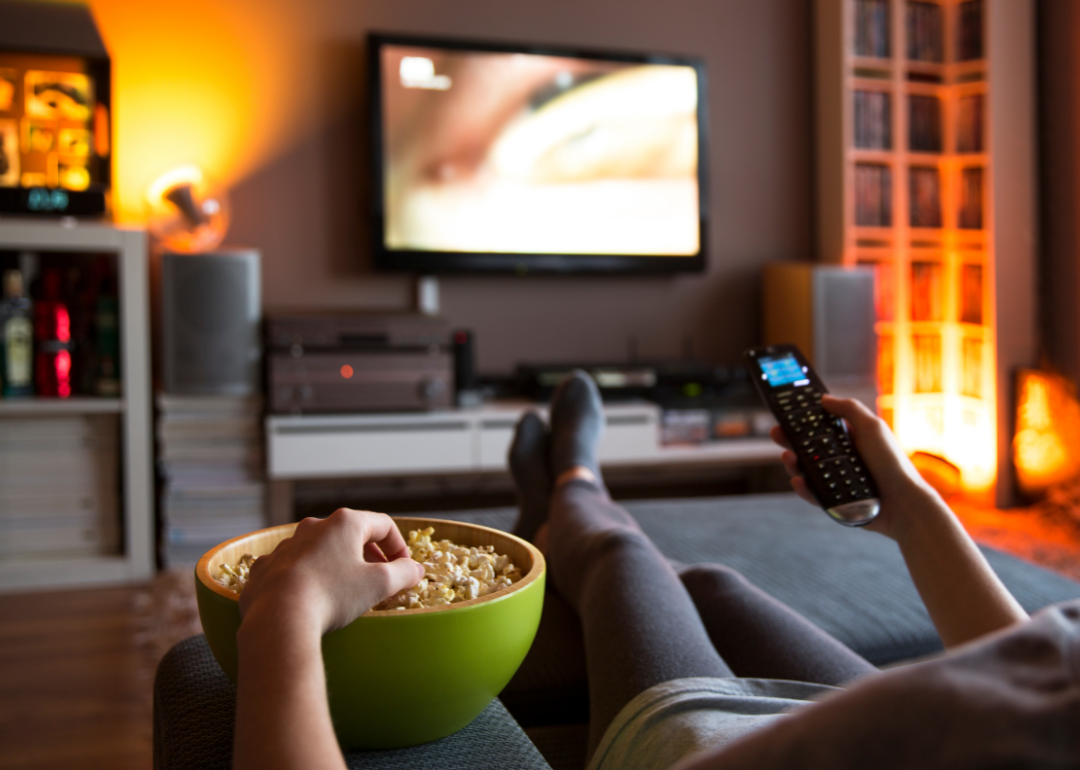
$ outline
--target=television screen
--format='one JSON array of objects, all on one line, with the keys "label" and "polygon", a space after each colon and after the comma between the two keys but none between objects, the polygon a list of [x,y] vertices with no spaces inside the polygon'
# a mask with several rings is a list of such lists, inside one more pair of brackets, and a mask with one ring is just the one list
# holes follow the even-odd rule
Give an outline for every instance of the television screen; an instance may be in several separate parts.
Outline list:
[{"label": "television screen", "polygon": [[372,35],[370,45],[375,185],[375,263],[379,268],[420,271],[675,271],[703,269],[705,249],[704,110],[703,64],[698,60],[668,56],[601,53]]}]

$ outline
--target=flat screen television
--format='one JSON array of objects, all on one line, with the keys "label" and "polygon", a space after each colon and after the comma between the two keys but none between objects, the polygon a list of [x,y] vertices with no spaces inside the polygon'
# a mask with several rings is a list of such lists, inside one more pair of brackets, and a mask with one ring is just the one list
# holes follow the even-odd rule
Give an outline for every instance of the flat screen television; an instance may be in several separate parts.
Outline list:
[{"label": "flat screen television", "polygon": [[705,263],[707,224],[705,67],[700,59],[671,55],[604,52],[542,46],[372,34],[369,39],[373,189],[373,254],[377,269],[435,273],[460,272],[667,272],[703,270]]}]

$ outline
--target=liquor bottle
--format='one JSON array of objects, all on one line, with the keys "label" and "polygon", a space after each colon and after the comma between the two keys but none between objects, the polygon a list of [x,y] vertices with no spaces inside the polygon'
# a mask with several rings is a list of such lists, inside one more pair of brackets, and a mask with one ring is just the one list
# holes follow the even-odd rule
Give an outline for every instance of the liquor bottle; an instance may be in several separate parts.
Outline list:
[{"label": "liquor bottle", "polygon": [[33,303],[25,296],[22,273],[18,270],[9,270],[4,272],[4,297],[0,304],[0,376],[2,383],[2,396],[7,397],[29,396],[33,394],[32,361],[33,328],[32,323]]},{"label": "liquor bottle", "polygon": [[115,284],[109,275],[103,279],[101,289],[96,302],[95,329],[96,371],[96,392],[100,397],[120,397],[119,358],[119,319],[118,302]]},{"label": "liquor bottle", "polygon": [[97,396],[97,360],[95,338],[95,321],[100,280],[99,271],[94,267],[81,269],[68,294],[70,298],[69,308],[71,313],[72,359],[72,383],[73,395],[86,396]]},{"label": "liquor bottle", "polygon": [[69,310],[61,295],[61,275],[59,270],[51,268],[45,271],[42,281],[43,295],[34,305],[34,332],[35,350],[34,361],[35,391],[37,395],[66,398],[72,395],[71,380],[71,327]]}]

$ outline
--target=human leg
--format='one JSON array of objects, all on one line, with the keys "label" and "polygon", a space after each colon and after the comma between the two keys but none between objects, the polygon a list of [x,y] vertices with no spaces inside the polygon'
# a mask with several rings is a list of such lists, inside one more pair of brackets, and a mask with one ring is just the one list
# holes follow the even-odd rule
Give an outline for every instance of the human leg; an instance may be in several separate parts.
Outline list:
[{"label": "human leg", "polygon": [[590,756],[610,723],[624,706],[643,691],[662,682],[689,677],[730,677],[733,673],[714,648],[691,599],[673,569],[625,510],[611,501],[600,485],[577,478],[558,485],[553,494],[547,534],[549,575],[554,586],[578,613],[584,633],[590,702]]},{"label": "human leg", "polygon": [[[750,585],[735,572],[721,567],[687,568],[682,580],[626,511],[610,500],[600,478],[594,452],[602,424],[601,404],[593,384],[579,376],[557,390],[553,405],[549,472],[558,476],[554,492],[543,478],[543,461],[535,456],[544,443],[536,439],[538,418],[523,417],[511,454],[511,465],[524,503],[519,527],[537,531],[536,507],[524,505],[531,496],[551,497],[550,518],[540,532],[548,538],[549,580],[577,611],[584,629],[592,715],[590,744],[594,749],[610,722],[629,701],[650,686],[674,679],[701,676],[750,676],[796,679],[820,683],[840,683],[874,668],[812,624]],[[739,666],[731,666],[724,656],[730,652]],[[583,432],[592,437],[582,442]]]},{"label": "human leg", "polygon": [[549,576],[556,589],[578,612],[584,631],[590,695],[590,754],[608,726],[621,709],[639,693],[661,682],[690,677],[728,677],[732,674],[711,643],[696,609],[672,567],[626,511],[612,501],[601,483],[595,450],[603,424],[603,412],[595,385],[584,375],[575,375],[560,385],[552,401],[551,472],[556,477],[546,530]]},{"label": "human leg", "polygon": [[797,612],[754,586],[735,570],[717,564],[693,565],[679,570],[681,580],[696,606],[714,647],[733,672],[740,677],[785,679],[830,685],[841,685],[877,669],[851,649]]},{"label": "human leg", "polygon": [[531,542],[535,540],[537,531],[547,518],[550,501],[552,482],[549,454],[549,438],[547,428],[535,412],[529,411],[524,414],[518,422],[508,456],[508,461],[515,483],[519,507],[519,515],[513,531],[515,535]]}]

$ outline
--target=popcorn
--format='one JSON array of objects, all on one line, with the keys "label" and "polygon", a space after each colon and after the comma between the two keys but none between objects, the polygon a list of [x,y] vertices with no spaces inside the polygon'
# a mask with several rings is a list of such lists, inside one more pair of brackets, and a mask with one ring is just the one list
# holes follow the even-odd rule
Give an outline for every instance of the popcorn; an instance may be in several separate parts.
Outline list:
[{"label": "popcorn", "polygon": [[251,566],[256,558],[249,554],[244,554],[236,565],[232,566],[225,564],[220,565],[216,579],[223,586],[237,593],[241,592],[249,576]]},{"label": "popcorn", "polygon": [[[376,606],[376,610],[403,610],[444,605],[482,597],[511,585],[522,577],[521,572],[507,556],[494,554],[494,546],[459,546],[447,540],[432,541],[433,527],[410,531],[407,544],[412,558],[424,566],[425,574],[418,584],[397,594]],[[255,559],[251,554],[244,554],[236,565],[222,564],[218,569],[217,581],[225,587],[239,594],[247,581],[251,566]]]},{"label": "popcorn", "polygon": [[376,606],[377,610],[402,610],[443,605],[485,596],[512,584],[521,578],[520,570],[504,555],[495,555],[493,546],[459,546],[447,540],[432,542],[433,528],[429,527],[422,530],[410,531],[407,544],[412,558],[425,566],[425,576],[417,585],[403,591]]}]

